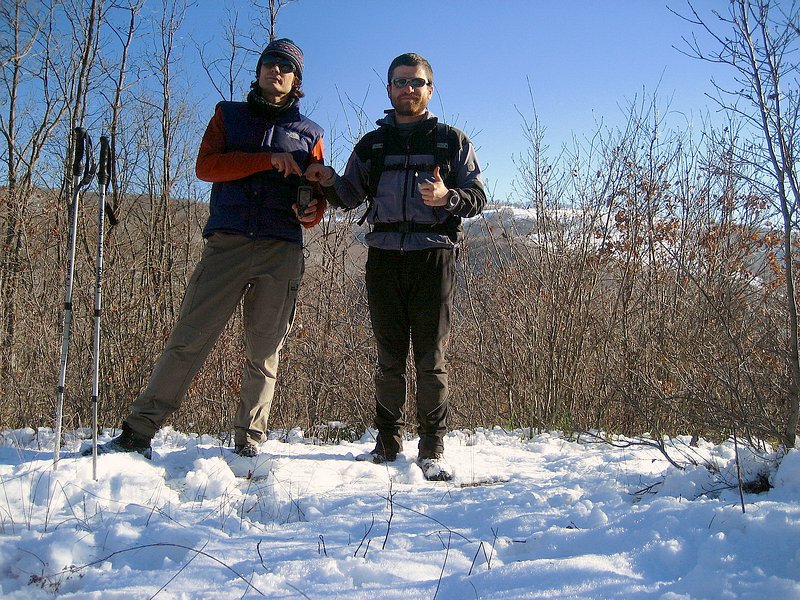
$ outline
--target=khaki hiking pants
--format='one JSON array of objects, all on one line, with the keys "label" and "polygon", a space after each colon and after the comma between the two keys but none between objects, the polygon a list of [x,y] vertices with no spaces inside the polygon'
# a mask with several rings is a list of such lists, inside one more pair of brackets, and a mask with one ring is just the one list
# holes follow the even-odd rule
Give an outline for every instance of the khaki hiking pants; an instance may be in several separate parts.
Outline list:
[{"label": "khaki hiking pants", "polygon": [[182,303],[179,317],[160,357],[154,366],[147,388],[135,399],[126,422],[137,433],[153,437],[170,415],[180,407],[190,385],[237,306],[242,300],[245,334],[245,364],[239,404],[234,420],[235,444],[260,443],[267,432],[267,423],[274,392],[280,351],[294,319],[296,300],[304,268],[303,250],[300,245],[280,240],[252,240],[243,235],[214,233],[207,241],[202,257],[191,278]]}]

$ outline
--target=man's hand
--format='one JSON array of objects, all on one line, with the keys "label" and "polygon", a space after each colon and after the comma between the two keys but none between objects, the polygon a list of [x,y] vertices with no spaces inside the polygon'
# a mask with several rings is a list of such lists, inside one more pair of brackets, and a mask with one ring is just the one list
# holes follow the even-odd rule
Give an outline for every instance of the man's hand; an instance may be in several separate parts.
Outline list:
[{"label": "man's hand", "polygon": [[304,176],[308,181],[318,183],[323,186],[328,187],[334,183],[336,173],[331,167],[325,166],[319,163],[311,163],[306,169]]},{"label": "man's hand", "polygon": [[449,193],[449,189],[445,186],[440,174],[440,168],[436,165],[433,175],[433,179],[428,181],[423,181],[418,184],[419,193],[424,203],[429,206],[446,206]]},{"label": "man's hand", "polygon": [[298,220],[301,222],[311,222],[315,220],[317,211],[317,206],[318,204],[316,199],[312,198],[312,201],[308,205],[305,211],[301,214],[298,210],[298,206],[296,203],[292,205],[292,207]]},{"label": "man's hand", "polygon": [[281,153],[271,153],[271,160],[273,169],[281,173],[286,177],[292,174],[300,176],[302,175],[302,171],[291,154],[287,152]]}]

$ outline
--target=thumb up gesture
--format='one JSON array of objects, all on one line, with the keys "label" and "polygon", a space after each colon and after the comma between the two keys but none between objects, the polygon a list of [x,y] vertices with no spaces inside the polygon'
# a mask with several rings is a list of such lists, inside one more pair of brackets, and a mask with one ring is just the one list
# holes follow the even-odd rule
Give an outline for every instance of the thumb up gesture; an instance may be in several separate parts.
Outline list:
[{"label": "thumb up gesture", "polygon": [[446,206],[449,190],[445,185],[440,173],[440,168],[436,166],[433,173],[433,179],[420,182],[418,186],[420,195],[424,203],[429,206]]}]

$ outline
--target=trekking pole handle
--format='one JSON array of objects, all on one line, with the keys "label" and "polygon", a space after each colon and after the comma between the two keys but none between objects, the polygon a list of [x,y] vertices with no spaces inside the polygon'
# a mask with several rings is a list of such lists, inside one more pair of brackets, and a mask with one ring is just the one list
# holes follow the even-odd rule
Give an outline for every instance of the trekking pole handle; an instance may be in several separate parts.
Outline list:
[{"label": "trekking pole handle", "polygon": [[74,130],[74,151],[73,172],[73,176],[77,177],[81,175],[84,169],[83,164],[87,134],[87,130],[81,127],[76,127]]},{"label": "trekking pole handle", "polygon": [[107,186],[110,180],[112,166],[109,139],[107,136],[100,136],[100,149],[99,162],[97,174],[98,183],[102,186]]}]

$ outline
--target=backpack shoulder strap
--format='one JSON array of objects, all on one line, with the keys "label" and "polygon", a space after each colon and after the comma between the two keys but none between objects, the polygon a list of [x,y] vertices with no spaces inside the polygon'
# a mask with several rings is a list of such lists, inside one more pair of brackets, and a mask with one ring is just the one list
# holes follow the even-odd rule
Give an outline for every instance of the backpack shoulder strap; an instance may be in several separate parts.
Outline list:
[{"label": "backpack shoulder strap", "polygon": [[366,156],[362,158],[369,162],[369,167],[367,181],[368,202],[376,195],[379,181],[385,165],[385,129],[381,127],[371,133],[365,140],[365,146]]},{"label": "backpack shoulder strap", "polygon": [[356,146],[355,150],[361,161],[368,164],[368,168],[366,186],[366,209],[358,222],[359,225],[363,224],[370,209],[373,199],[376,195],[379,181],[385,165],[385,131],[384,127],[381,127],[368,133],[360,140]]},{"label": "backpack shoulder strap", "polygon": [[452,127],[444,123],[439,122],[436,128],[434,155],[434,162],[440,169],[440,174],[446,185],[451,186],[454,175],[451,166],[460,149],[460,140],[456,130]]}]

